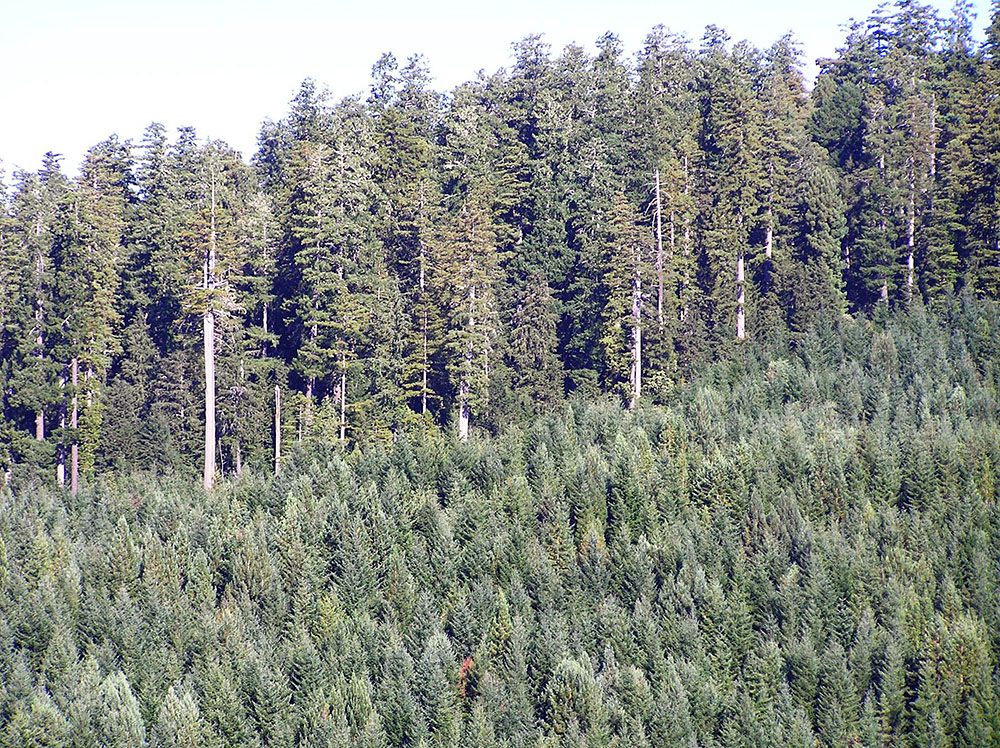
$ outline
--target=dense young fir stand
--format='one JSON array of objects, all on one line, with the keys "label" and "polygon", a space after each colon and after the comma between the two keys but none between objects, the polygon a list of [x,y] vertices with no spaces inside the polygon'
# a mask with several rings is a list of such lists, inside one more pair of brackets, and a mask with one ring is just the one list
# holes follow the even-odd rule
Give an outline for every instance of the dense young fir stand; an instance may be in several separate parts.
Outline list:
[{"label": "dense young fir stand", "polygon": [[249,163],[224,143],[151,124],[138,144],[112,137],[92,148],[74,177],[49,153],[38,171],[8,174],[0,231],[0,745],[21,746],[811,746],[1000,746],[1000,510],[996,483],[1000,434],[1000,5],[995,3],[984,43],[973,40],[971,6],[959,1],[949,17],[904,0],[856,23],[808,92],[792,35],[761,51],[711,26],[697,43],[655,27],[633,60],[609,33],[591,54],[571,45],[556,56],[538,36],[515,43],[511,67],[439,94],[422,58],[377,60],[369,94],[337,101],[307,79],[281,121],[265,123]]}]

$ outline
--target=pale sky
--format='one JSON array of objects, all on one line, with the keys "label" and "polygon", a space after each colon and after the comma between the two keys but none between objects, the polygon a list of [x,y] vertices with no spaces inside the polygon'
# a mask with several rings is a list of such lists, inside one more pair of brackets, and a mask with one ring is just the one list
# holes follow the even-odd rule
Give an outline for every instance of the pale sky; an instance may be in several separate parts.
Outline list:
[{"label": "pale sky", "polygon": [[[746,39],[763,48],[791,29],[803,47],[807,61],[832,55],[843,38],[842,23],[869,15],[876,0],[744,2],[740,0],[677,1],[611,0],[507,0],[502,7],[459,0],[384,0],[380,2],[225,0],[0,0],[0,155],[8,184],[15,168],[37,169],[46,150],[63,153],[65,171],[75,174],[85,150],[112,134],[138,142],[147,124],[157,120],[169,129],[192,124],[201,137],[221,138],[250,157],[262,120],[282,118],[302,79],[312,77],[337,98],[367,90],[372,65],[383,52],[393,52],[401,63],[415,52],[426,56],[438,90],[448,90],[484,69],[489,73],[509,65],[511,44],[529,34],[542,33],[555,54],[572,41],[592,51],[594,41],[609,29],[621,38],[629,55],[639,50],[649,30],[658,23],[697,41],[708,23],[719,25],[735,40]],[[989,0],[975,0],[978,36],[989,19]],[[939,0],[933,4],[947,11],[952,0]]]}]

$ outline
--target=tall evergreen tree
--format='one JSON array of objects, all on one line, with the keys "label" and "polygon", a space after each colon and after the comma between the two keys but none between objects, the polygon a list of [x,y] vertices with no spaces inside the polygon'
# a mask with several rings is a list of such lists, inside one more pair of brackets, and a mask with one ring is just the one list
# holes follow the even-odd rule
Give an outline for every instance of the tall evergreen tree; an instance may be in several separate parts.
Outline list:
[{"label": "tall evergreen tree", "polygon": [[611,391],[622,389],[623,400],[634,410],[641,398],[642,384],[643,296],[643,280],[647,273],[645,269],[645,257],[648,253],[648,244],[638,226],[638,216],[623,193],[619,192],[615,197],[608,219],[607,247],[602,283],[607,287],[607,298],[603,312],[601,339],[604,351],[606,386]]},{"label": "tall evergreen tree", "polygon": [[702,121],[699,144],[705,153],[706,189],[704,196],[702,250],[704,256],[702,284],[716,336],[734,329],[736,340],[747,338],[747,263],[752,256],[751,236],[759,221],[761,185],[764,177],[761,148],[761,111],[751,85],[759,63],[753,51],[738,45],[731,54],[726,48],[728,38],[720,29],[709,27],[704,38],[700,58],[702,73],[700,77]]},{"label": "tall evergreen tree", "polygon": [[[71,489],[76,492],[79,470],[91,477],[102,436],[105,385],[114,360],[122,351],[120,340],[122,321],[119,299],[122,291],[121,271],[127,260],[126,235],[132,199],[131,159],[128,147],[113,137],[89,151],[83,165],[76,190],[71,233],[60,253],[57,274],[60,313],[66,321],[61,332],[61,344],[55,358],[63,367],[60,375],[64,400],[68,401],[70,433],[61,440],[71,442]],[[64,446],[60,445],[59,464],[64,465]],[[65,428],[67,404],[64,402],[61,419]]]},{"label": "tall evergreen tree", "polygon": [[474,187],[450,222],[441,239],[442,277],[446,287],[444,295],[448,317],[446,350],[448,354],[448,373],[457,412],[458,433],[461,439],[467,439],[472,415],[483,410],[488,402],[488,386],[498,338],[500,333],[495,291],[499,270],[495,234],[484,194]]}]

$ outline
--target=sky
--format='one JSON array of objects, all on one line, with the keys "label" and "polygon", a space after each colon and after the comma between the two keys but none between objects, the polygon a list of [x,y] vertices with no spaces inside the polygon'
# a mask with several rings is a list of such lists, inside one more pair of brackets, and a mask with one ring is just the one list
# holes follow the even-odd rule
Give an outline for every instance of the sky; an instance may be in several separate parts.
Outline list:
[{"label": "sky", "polygon": [[[372,65],[386,51],[403,61],[417,52],[426,56],[437,90],[448,90],[484,70],[491,73],[511,63],[511,44],[530,34],[543,34],[555,54],[571,42],[593,51],[594,41],[608,30],[618,35],[630,55],[638,51],[649,31],[658,23],[698,41],[708,23],[720,25],[736,40],[746,39],[764,48],[790,29],[804,49],[808,76],[815,75],[814,59],[831,56],[843,39],[843,23],[869,15],[876,0],[754,2],[747,0],[507,0],[502,4],[481,4],[464,0],[382,0],[378,2],[331,0],[170,0],[0,0],[0,159],[8,178],[16,169],[36,170],[46,150],[62,154],[65,171],[75,174],[86,150],[112,134],[138,142],[146,125],[157,120],[169,129],[194,125],[200,137],[224,139],[249,158],[262,122],[283,117],[303,78],[312,77],[338,98],[367,90]],[[974,0],[979,38],[989,18],[989,0]],[[945,12],[952,0],[933,3]]]}]

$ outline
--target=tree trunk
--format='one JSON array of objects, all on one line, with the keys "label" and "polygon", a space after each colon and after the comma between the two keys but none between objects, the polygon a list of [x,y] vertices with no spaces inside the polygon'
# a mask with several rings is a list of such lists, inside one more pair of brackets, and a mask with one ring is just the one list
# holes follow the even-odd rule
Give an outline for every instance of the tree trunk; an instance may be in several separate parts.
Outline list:
[{"label": "tree trunk", "polygon": [[[303,415],[304,421],[304,430],[307,435],[310,433],[313,420],[313,400],[315,392],[315,377],[310,376],[307,385]],[[318,325],[314,323],[311,327],[310,335],[313,342],[314,343],[318,336]],[[299,441],[302,441],[302,435],[303,429],[300,425],[300,432]]]},{"label": "tree trunk", "polygon": [[928,172],[932,185],[936,175],[936,161],[937,143],[936,120],[936,96],[933,92],[931,95],[931,101],[929,109],[930,125],[930,131],[928,147],[929,153],[928,152],[929,160]]},{"label": "tree trunk", "polygon": [[215,463],[215,445],[216,441],[215,424],[215,376],[214,353],[214,314],[210,311],[205,311],[203,325],[204,339],[205,373],[206,382],[205,391],[205,421],[204,466],[203,478],[205,490],[210,490],[214,489],[216,468]]},{"label": "tree trunk", "polygon": [[642,372],[642,336],[641,317],[642,301],[641,290],[640,259],[638,247],[635,247],[633,258],[632,309],[632,354],[631,377],[632,391],[628,409],[633,410],[637,407],[641,394]]},{"label": "tree trunk", "polygon": [[774,225],[772,203],[774,191],[774,164],[770,163],[768,169],[768,187],[767,208],[766,212],[767,220],[765,230],[765,257],[769,262],[772,258],[773,248],[773,231]]},{"label": "tree trunk", "polygon": [[690,281],[691,249],[691,225],[687,200],[690,191],[689,178],[689,161],[687,156],[684,156],[684,186],[685,204],[683,241],[684,245],[683,249],[684,259],[680,293],[682,297],[680,315],[680,321],[684,323],[688,314],[688,301]]},{"label": "tree trunk", "polygon": [[745,327],[745,293],[744,282],[745,278],[744,263],[744,253],[739,249],[737,259],[737,305],[736,336],[738,340],[744,340],[746,336]]},{"label": "tree trunk", "polygon": [[66,476],[65,429],[66,424],[65,393],[66,379],[65,368],[59,378],[59,386],[61,399],[59,413],[59,421],[60,437],[57,454],[57,464],[56,468],[57,478],[57,482],[60,487],[65,485]]},{"label": "tree trunk", "polygon": [[[662,334],[664,323],[663,306],[664,292],[664,266],[662,235],[661,199],[660,188],[660,178],[659,169],[655,170],[655,210],[657,253],[657,314],[658,328]],[[672,231],[672,217],[671,219],[671,233]]]},{"label": "tree trunk", "polygon": [[274,471],[276,475],[280,472],[281,454],[281,390],[280,385],[276,384],[274,390],[275,415],[274,416]]},{"label": "tree trunk", "polygon": [[71,420],[72,440],[70,449],[71,471],[70,483],[72,496],[78,493],[79,467],[78,426],[78,359],[74,357],[71,364],[71,382],[73,390]]},{"label": "tree trunk", "polygon": [[346,364],[346,360],[345,355],[342,351],[341,358],[340,412],[340,440],[342,444],[346,443]]},{"label": "tree trunk", "polygon": [[669,214],[669,250],[667,260],[673,270],[672,278],[673,282],[673,288],[675,293],[677,292],[676,257],[676,219],[675,210],[672,205]]},{"label": "tree trunk", "polygon": [[262,344],[262,357],[266,358],[268,355],[268,346],[266,337],[268,333],[268,306],[266,302],[263,304],[262,319],[262,328],[264,336]]},{"label": "tree trunk", "polygon": [[469,395],[469,385],[467,379],[463,378],[460,384],[459,393],[459,438],[463,441],[468,440],[469,428],[469,405],[468,401]]},{"label": "tree trunk", "polygon": [[[38,294],[36,298],[35,319],[37,331],[36,342],[36,357],[41,364],[44,356],[43,311],[42,286],[42,276],[44,272],[44,256],[39,250],[36,266],[37,274]],[[44,408],[40,406],[35,417],[35,439],[42,442],[45,438],[45,423]],[[37,238],[41,236],[42,227],[41,218],[39,214],[36,224],[35,232]]]},{"label": "tree trunk", "polygon": [[[880,300],[888,305],[888,278],[883,278],[882,281],[880,291]],[[886,229],[886,222],[883,208],[880,220],[880,230],[884,236]],[[880,156],[880,168],[884,168],[884,156]]]},{"label": "tree trunk", "polygon": [[769,261],[772,257],[773,249],[773,217],[770,205],[767,210],[767,223],[765,231],[765,256]]},{"label": "tree trunk", "polygon": [[242,473],[242,455],[241,436],[239,426],[240,418],[242,414],[239,404],[246,390],[245,385],[246,378],[244,362],[241,357],[239,367],[239,378],[240,386],[237,395],[233,398],[238,401],[234,405],[234,432],[235,442],[234,453],[235,471],[238,476]]},{"label": "tree trunk", "polygon": [[915,167],[914,160],[911,156],[909,172],[909,186],[907,225],[907,249],[908,247],[906,286],[907,302],[911,301],[913,294],[915,260],[914,256],[915,238]]},{"label": "tree trunk", "polygon": [[[462,441],[467,441],[469,432],[470,410],[469,402],[470,392],[469,378],[472,369],[474,353],[471,333],[465,356],[465,369],[459,387],[459,436]],[[470,332],[475,326],[474,310],[475,306],[475,285],[470,288],[469,306],[470,316],[469,320]]]},{"label": "tree trunk", "polygon": [[[92,365],[88,364],[84,376],[84,387],[85,393],[84,412],[88,414],[91,419],[93,416],[94,398],[94,394],[91,382],[93,375]],[[93,468],[93,447],[91,446],[85,454],[86,459],[85,466],[92,471]]]},{"label": "tree trunk", "polygon": [[204,262],[204,289],[208,292],[207,307],[203,316],[203,332],[205,375],[205,428],[203,480],[205,491],[214,489],[216,474],[215,454],[216,450],[214,338],[215,330],[214,300],[211,294],[215,286],[216,236],[215,220],[216,218],[215,175],[213,170],[211,185],[211,221],[209,243]]},{"label": "tree trunk", "polygon": [[428,330],[427,311],[424,310],[422,316],[422,378],[421,401],[421,414],[426,415],[428,411],[427,399],[428,387],[428,370],[429,366],[428,355]]},{"label": "tree trunk", "polygon": [[[425,290],[426,276],[426,262],[425,245],[421,238],[419,245],[420,249],[419,258],[419,289],[421,303],[423,307],[421,318],[422,354],[421,412],[424,416],[428,411],[427,401],[429,360],[428,351],[428,316],[426,308]],[[423,184],[421,184],[421,227],[423,224]]]}]

